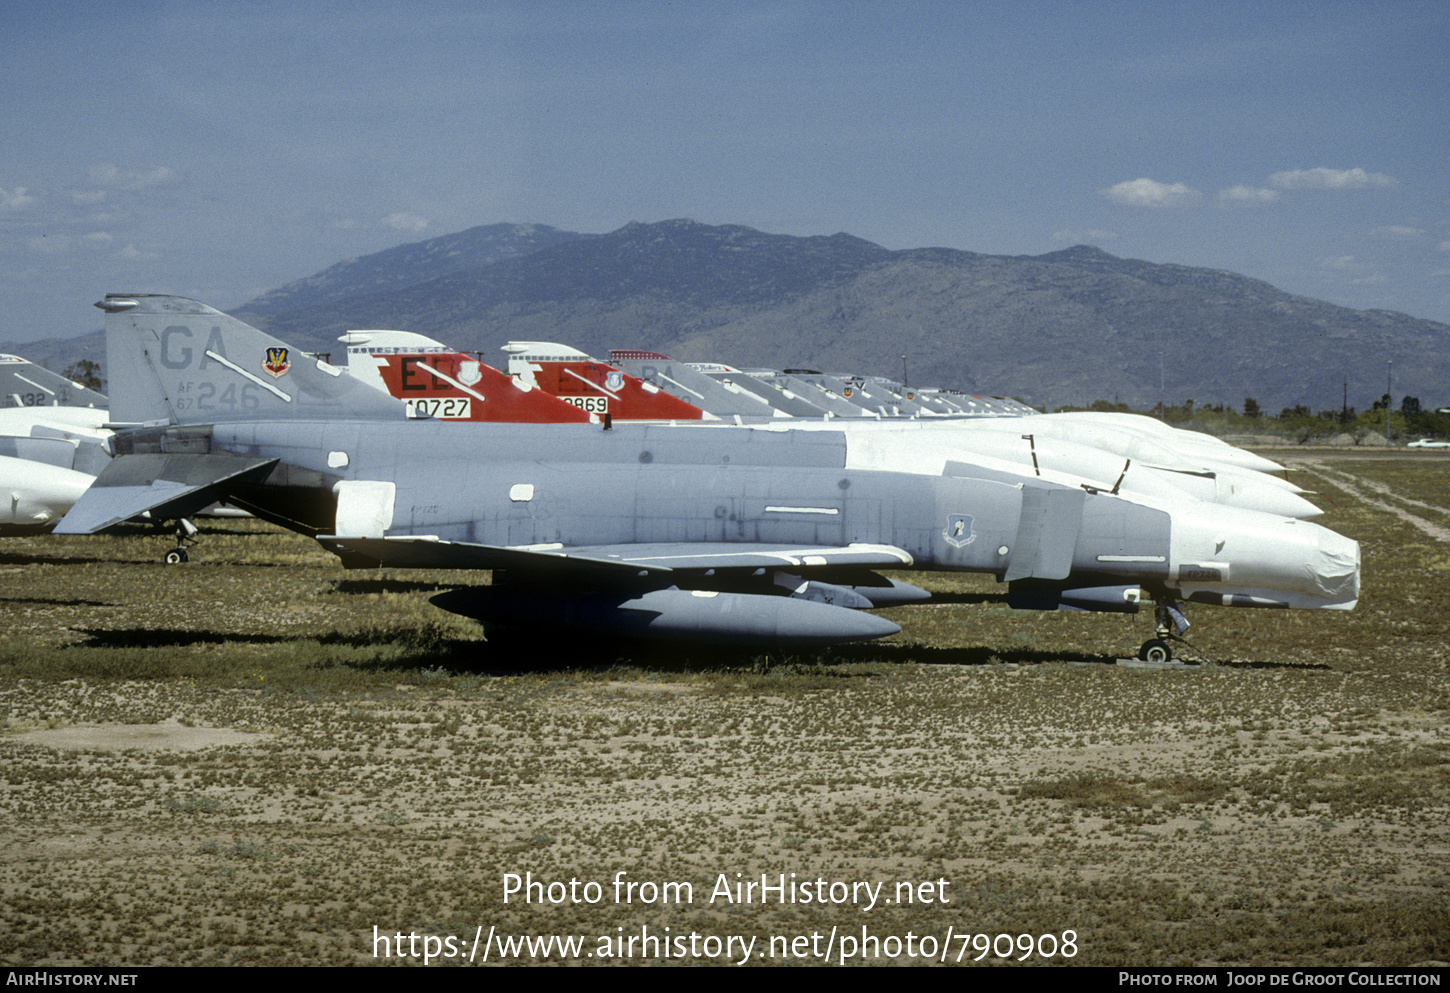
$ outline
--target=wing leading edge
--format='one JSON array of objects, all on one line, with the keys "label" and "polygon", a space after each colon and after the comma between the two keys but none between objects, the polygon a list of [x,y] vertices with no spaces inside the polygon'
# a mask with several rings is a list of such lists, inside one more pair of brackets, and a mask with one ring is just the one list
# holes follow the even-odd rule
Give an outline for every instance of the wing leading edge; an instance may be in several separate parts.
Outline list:
[{"label": "wing leading edge", "polygon": [[794,545],[754,543],[660,543],[583,546],[540,546],[512,547],[448,541],[429,536],[362,538],[323,535],[317,539],[351,568],[389,567],[410,568],[535,570],[544,569],[598,569],[624,575],[646,573],[753,571],[759,569],[806,569],[828,567],[911,568],[914,559],[907,551],[890,545],[856,544],[840,547],[802,547]]}]

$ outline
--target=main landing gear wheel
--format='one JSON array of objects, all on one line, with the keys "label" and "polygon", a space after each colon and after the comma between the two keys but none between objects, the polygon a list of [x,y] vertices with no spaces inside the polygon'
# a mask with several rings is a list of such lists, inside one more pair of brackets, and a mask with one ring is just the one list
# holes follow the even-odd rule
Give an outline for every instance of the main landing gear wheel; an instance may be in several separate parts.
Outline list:
[{"label": "main landing gear wheel", "polygon": [[164,561],[167,565],[186,564],[189,560],[188,547],[197,543],[195,536],[198,532],[197,528],[189,519],[183,518],[178,521],[178,525],[175,534],[176,546],[165,554]]}]

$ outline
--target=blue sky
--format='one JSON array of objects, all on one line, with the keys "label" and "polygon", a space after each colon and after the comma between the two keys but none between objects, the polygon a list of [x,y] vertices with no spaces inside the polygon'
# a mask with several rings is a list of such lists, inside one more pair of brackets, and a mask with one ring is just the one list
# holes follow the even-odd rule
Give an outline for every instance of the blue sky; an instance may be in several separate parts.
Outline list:
[{"label": "blue sky", "polygon": [[76,3],[10,0],[0,8],[0,282],[0,341],[80,334],[102,325],[91,304],[107,291],[171,291],[227,308],[345,258],[482,224],[535,222],[588,233],[681,216],[799,236],[847,231],[892,249],[941,246],[995,254],[1043,254],[1083,241],[1124,257],[1234,270],[1298,293],[1358,308],[1388,308],[1450,324],[1450,4],[1441,2],[1181,3],[688,2]]}]

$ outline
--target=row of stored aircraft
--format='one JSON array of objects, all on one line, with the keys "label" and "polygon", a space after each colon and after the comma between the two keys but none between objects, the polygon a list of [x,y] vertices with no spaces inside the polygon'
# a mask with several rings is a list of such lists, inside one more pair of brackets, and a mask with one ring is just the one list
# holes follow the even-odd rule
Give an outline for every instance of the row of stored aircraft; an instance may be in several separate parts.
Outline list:
[{"label": "row of stored aircraft", "polygon": [[[508,375],[468,355],[401,332],[352,332],[346,369],[315,358],[204,304],[172,296],[110,295],[98,305],[106,312],[112,458],[55,530],[62,533],[95,533],[139,515],[179,519],[219,499],[317,539],[350,566],[489,569],[495,581],[438,595],[436,605],[493,624],[542,624],[588,636],[651,637],[722,644],[808,646],[879,637],[900,629],[869,610],[926,597],[917,587],[879,575],[881,569],[961,570],[994,574],[1019,608],[1136,611],[1143,600],[1156,603],[1157,632],[1140,654],[1164,660],[1186,628],[1184,604],[1351,609],[1359,596],[1359,546],[1309,520],[1319,512],[1266,461],[1216,441],[1135,416],[1043,415],[1011,402],[901,395],[889,384],[797,371],[775,377],[678,363],[652,353],[615,353],[608,363],[546,342],[510,345]],[[780,401],[822,400],[846,406],[813,416],[780,414]],[[736,407],[709,402],[716,390]]]},{"label": "row of stored aircraft", "polygon": [[[509,374],[538,390],[498,389],[507,382],[502,373],[423,336],[400,331],[370,331],[345,334],[351,373],[407,402],[409,415],[461,420],[569,423],[600,422],[601,416],[628,419],[719,419],[717,414],[673,397],[644,380],[622,374],[566,346],[538,343],[510,343]],[[0,354],[0,483],[10,500],[0,524],[0,534],[31,533],[50,529],[108,461],[107,397],[15,355]],[[749,412],[753,420],[763,416],[836,416],[827,403],[807,408],[782,391],[775,406],[759,412],[765,401],[748,392],[758,409]],[[966,398],[962,405],[973,413],[1031,411],[1019,403],[988,398]],[[691,368],[675,373],[721,395],[729,408],[730,391],[740,394],[728,381],[721,388]],[[913,407],[874,410],[847,402],[848,416],[912,416]],[[518,353],[541,348],[550,354],[541,365]],[[691,399],[702,399],[699,390],[685,388]],[[858,403],[870,393],[857,388]],[[630,353],[662,360],[656,353]],[[567,353],[570,361],[554,361]],[[365,354],[363,364],[351,361]],[[667,373],[660,378],[675,385]]]},{"label": "row of stored aircraft", "polygon": [[[1030,465],[1035,475],[1075,475],[1103,488],[1171,498],[1186,494],[1197,499],[1307,519],[1322,514],[1293,484],[1271,474],[1285,471],[1281,465],[1200,433],[1179,430],[1140,415],[1080,413],[1045,416],[1018,401],[929,391],[937,397],[952,397],[950,409],[926,413],[912,402],[927,395],[878,378],[862,390],[863,377],[813,375],[817,381],[809,405],[800,378],[763,371],[747,372],[718,364],[677,363],[658,352],[614,351],[608,364],[562,344],[516,341],[506,345],[508,376],[419,334],[394,331],[355,331],[344,335],[350,373],[403,400],[411,413],[451,420],[568,422],[628,420],[674,420],[766,425],[785,417],[794,430],[849,430],[885,464],[927,459],[914,467],[939,472],[941,456],[954,454]],[[903,431],[930,432],[927,443],[903,447],[895,442]],[[832,398],[853,412],[841,418],[824,403]],[[489,400],[482,399],[483,376],[491,377]]]}]

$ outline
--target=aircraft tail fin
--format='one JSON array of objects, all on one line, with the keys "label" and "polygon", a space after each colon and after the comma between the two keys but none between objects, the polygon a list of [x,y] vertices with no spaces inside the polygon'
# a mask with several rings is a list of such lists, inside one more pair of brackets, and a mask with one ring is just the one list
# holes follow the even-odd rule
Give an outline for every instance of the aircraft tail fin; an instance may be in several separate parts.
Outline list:
[{"label": "aircraft tail fin", "polygon": [[550,342],[514,341],[502,348],[509,356],[509,374],[522,382],[591,413],[610,416],[614,420],[719,420],[716,416],[612,365],[601,362],[572,347]]},{"label": "aircraft tail fin", "polygon": [[107,313],[107,355],[112,420],[116,423],[158,423],[201,424],[257,420],[307,420],[337,417],[398,420],[405,416],[403,405],[330,365],[209,306],[185,298],[162,295],[109,294],[96,306]]},{"label": "aircraft tail fin", "polygon": [[108,403],[105,395],[16,355],[0,354],[0,407],[105,407]]},{"label": "aircraft tail fin", "polygon": [[527,383],[494,369],[473,356],[446,347],[419,334],[387,330],[350,331],[339,339],[347,344],[348,371],[370,385],[404,402],[412,416],[479,422],[550,423],[587,423],[601,419]]}]

